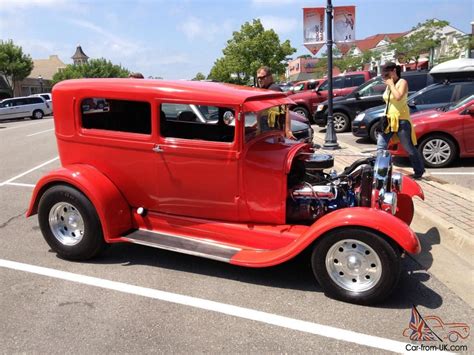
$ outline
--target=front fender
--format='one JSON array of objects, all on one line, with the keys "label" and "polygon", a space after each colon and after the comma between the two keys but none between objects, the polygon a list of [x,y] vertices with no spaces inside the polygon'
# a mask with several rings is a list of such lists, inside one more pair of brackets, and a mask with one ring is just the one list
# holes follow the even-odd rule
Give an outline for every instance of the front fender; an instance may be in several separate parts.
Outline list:
[{"label": "front fender", "polygon": [[391,239],[403,249],[412,254],[418,254],[421,250],[420,243],[416,235],[405,222],[386,212],[377,209],[365,207],[355,207],[342,209],[329,213],[318,220],[300,236],[287,246],[276,250],[266,251],[255,251],[243,250],[239,252],[231,259],[231,263],[253,267],[263,267],[276,265],[286,261],[294,257],[301,252],[314,241],[331,230],[343,227],[361,227],[377,231],[385,235]]},{"label": "front fender", "polygon": [[88,165],[74,164],[54,170],[43,176],[35,186],[26,217],[36,214],[40,198],[48,188],[60,184],[67,184],[82,192],[93,204],[100,219],[105,240],[109,242],[114,238],[120,237],[122,233],[132,228],[132,221],[130,208],[124,197],[113,183],[104,175],[96,169]]},{"label": "front fender", "polygon": [[409,177],[405,175],[403,175],[402,182],[402,188],[400,192],[401,193],[407,195],[411,197],[417,196],[424,200],[424,194],[422,189],[418,183]]}]

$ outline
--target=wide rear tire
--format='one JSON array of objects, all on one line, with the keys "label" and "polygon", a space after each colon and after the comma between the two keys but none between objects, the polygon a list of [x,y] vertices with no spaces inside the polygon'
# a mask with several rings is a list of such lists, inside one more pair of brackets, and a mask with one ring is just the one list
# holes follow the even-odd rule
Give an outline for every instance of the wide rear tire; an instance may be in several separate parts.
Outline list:
[{"label": "wide rear tire", "polygon": [[390,295],[398,281],[400,272],[400,257],[398,249],[392,245],[376,232],[357,228],[344,228],[329,232],[316,243],[311,258],[312,269],[315,277],[327,296],[346,302],[366,305],[380,302]]},{"label": "wide rear tire", "polygon": [[87,197],[79,191],[69,186],[62,185],[58,185],[48,189],[42,196],[39,202],[38,213],[38,217],[40,228],[45,239],[49,246],[62,258],[72,260],[85,260],[90,259],[100,254],[106,246],[103,236],[102,230],[99,218],[94,207]]}]

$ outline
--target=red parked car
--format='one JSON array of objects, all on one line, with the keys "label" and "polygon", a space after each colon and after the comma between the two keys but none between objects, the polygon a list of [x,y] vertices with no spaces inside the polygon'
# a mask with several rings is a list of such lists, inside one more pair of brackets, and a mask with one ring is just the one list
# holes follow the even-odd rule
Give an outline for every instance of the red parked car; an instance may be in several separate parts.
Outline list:
[{"label": "red parked car", "polygon": [[[433,110],[422,111],[413,115],[412,118],[418,142],[418,148],[424,160],[425,166],[433,168],[439,168],[449,166],[457,157],[474,157],[474,95],[471,95],[455,103]],[[407,156],[407,154],[400,144],[391,144],[389,149],[393,155],[400,156]]]},{"label": "red parked car", "polygon": [[[300,114],[312,121],[314,113],[317,109],[318,104],[328,99],[328,80],[326,79],[319,84],[316,89],[302,91],[294,94],[290,94],[290,98],[296,103],[290,106],[291,110]],[[354,72],[350,72],[333,77],[333,97],[344,96],[352,92],[356,88],[376,75],[375,73],[370,71],[358,71]]]},{"label": "red parked car", "polygon": [[[406,253],[418,254],[421,247],[416,235],[408,226],[414,214],[412,196],[424,197],[419,185],[408,177],[393,172],[389,152],[357,161],[340,173],[323,171],[333,167],[333,156],[316,153],[311,145],[285,138],[285,117],[291,100],[284,93],[210,82],[115,79],[83,79],[60,82],[53,89],[55,130],[62,167],[47,174],[36,185],[26,216],[38,213],[39,226],[46,241],[61,258],[73,260],[84,260],[98,256],[106,244],[129,242],[185,253],[247,267],[266,267],[282,263],[308,251],[315,277],[327,295],[349,302],[368,304],[382,300],[392,292],[398,280],[401,256]],[[86,110],[83,105],[92,99],[105,103],[109,110]]]}]

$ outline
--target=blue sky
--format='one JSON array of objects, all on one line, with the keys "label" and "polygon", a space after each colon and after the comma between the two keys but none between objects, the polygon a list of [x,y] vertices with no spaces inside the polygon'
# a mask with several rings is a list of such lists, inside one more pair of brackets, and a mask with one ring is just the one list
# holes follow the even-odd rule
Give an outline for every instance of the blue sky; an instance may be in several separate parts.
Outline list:
[{"label": "blue sky", "polygon": [[[78,43],[90,58],[105,58],[130,70],[142,72],[146,76],[158,76],[168,79],[191,79],[198,72],[208,74],[215,60],[222,56],[222,50],[234,31],[238,31],[243,23],[259,17],[266,29],[274,29],[282,41],[288,39],[297,50],[294,56],[310,53],[302,46],[303,39],[302,8],[324,6],[326,1],[286,0],[145,0],[138,1],[122,0],[80,1],[70,0],[0,0],[0,39],[5,40],[11,39],[35,59],[43,59],[52,54],[57,54],[67,64],[72,62],[71,58]],[[408,30],[418,23],[430,18],[446,19],[453,26],[464,32],[470,32],[470,22],[474,20],[474,2],[470,0],[333,0],[333,6],[356,5],[356,38],[361,39],[377,33],[400,32]]]}]

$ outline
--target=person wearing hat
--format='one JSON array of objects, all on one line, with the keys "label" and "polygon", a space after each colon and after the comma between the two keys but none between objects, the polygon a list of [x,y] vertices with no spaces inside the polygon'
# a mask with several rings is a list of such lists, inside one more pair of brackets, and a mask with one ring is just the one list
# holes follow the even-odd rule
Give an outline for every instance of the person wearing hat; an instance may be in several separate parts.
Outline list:
[{"label": "person wearing hat", "polygon": [[386,149],[391,139],[393,143],[400,142],[407,153],[414,171],[413,178],[417,179],[421,179],[425,171],[423,161],[419,152],[415,146],[417,144],[415,132],[410,117],[410,111],[407,103],[408,91],[408,85],[406,81],[400,77],[401,71],[401,67],[394,63],[390,62],[385,64],[382,70],[382,75],[386,88],[383,98],[386,103],[385,117],[382,118],[382,132],[377,139],[377,151]]}]

